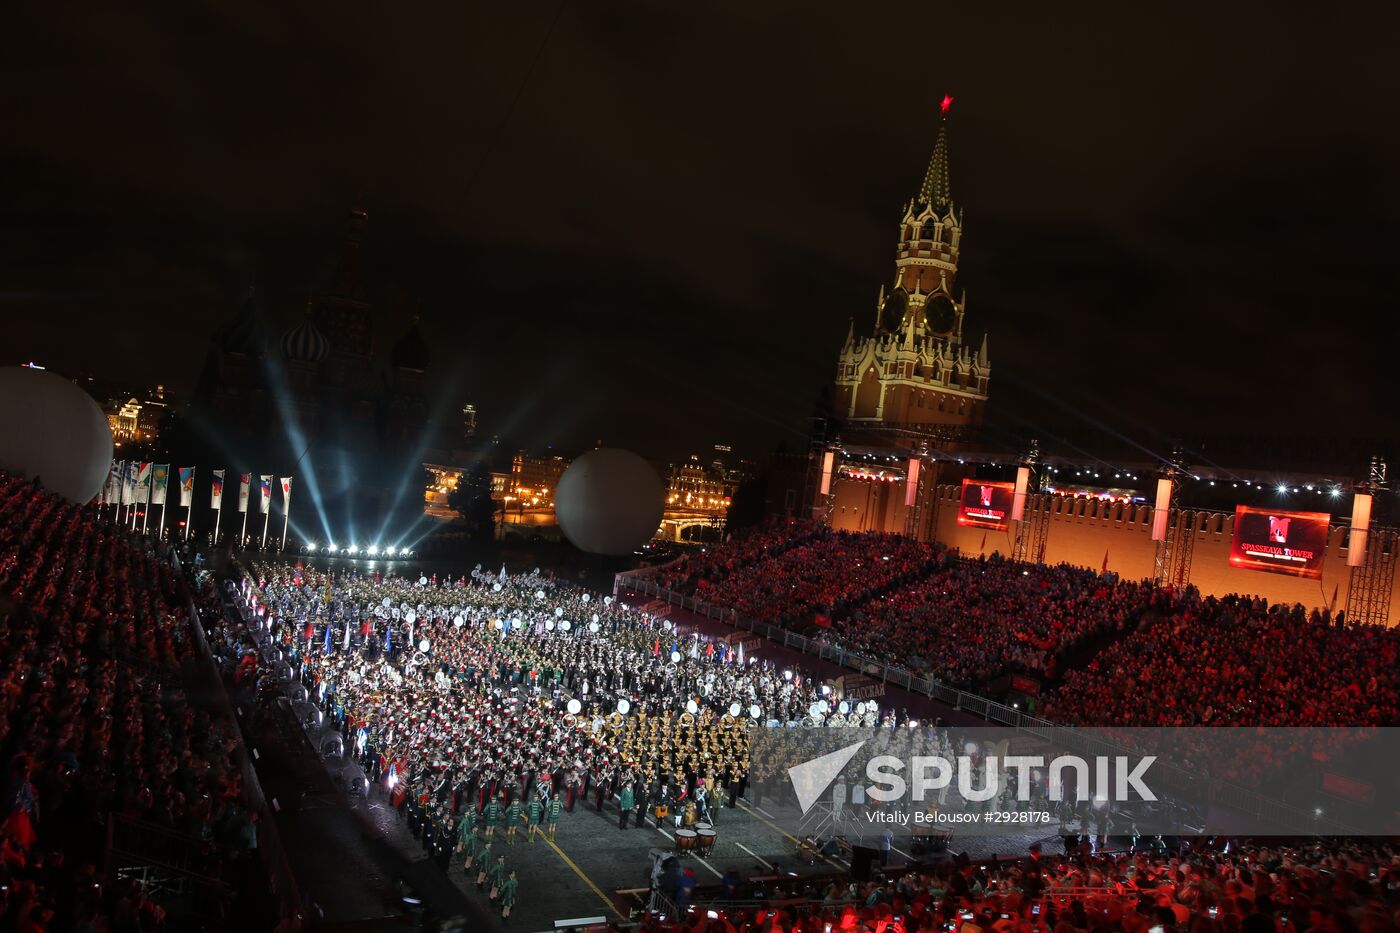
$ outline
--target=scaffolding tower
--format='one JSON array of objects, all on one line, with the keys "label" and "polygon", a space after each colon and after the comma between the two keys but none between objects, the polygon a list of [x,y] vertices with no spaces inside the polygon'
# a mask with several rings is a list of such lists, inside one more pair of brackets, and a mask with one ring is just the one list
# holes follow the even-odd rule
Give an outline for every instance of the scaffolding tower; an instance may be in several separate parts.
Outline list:
[{"label": "scaffolding tower", "polygon": [[1012,560],[1024,562],[1044,563],[1048,532],[1049,504],[1043,501],[1036,502],[1039,486],[1039,453],[1038,439],[1032,439],[1027,453],[1021,463],[1030,471],[1022,520],[1017,523],[1013,545]]},{"label": "scaffolding tower", "polygon": [[1154,558],[1154,582],[1159,586],[1182,590],[1189,584],[1195,539],[1194,526],[1196,514],[1179,508],[1180,491],[1183,479],[1187,474],[1182,450],[1178,447],[1174,450],[1171,460],[1161,471],[1161,478],[1171,483],[1167,522],[1163,539],[1158,542]]},{"label": "scaffolding tower", "polygon": [[1395,528],[1383,526],[1376,522],[1383,493],[1388,489],[1386,460],[1373,456],[1367,481],[1358,485],[1355,491],[1372,495],[1374,509],[1370,531],[1366,541],[1366,555],[1361,564],[1351,567],[1345,615],[1347,620],[1371,624],[1388,624],[1396,566],[1397,533]]}]

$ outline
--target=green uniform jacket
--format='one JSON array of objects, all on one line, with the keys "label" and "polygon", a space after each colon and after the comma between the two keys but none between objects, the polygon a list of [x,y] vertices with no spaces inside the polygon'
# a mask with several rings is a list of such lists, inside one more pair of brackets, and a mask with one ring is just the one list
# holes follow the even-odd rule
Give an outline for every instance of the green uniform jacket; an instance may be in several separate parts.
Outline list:
[{"label": "green uniform jacket", "polygon": [[560,821],[563,805],[560,798],[556,797],[550,801],[548,816],[548,822],[551,824],[556,824]]},{"label": "green uniform jacket", "polygon": [[474,832],[476,819],[475,811],[469,808],[466,814],[459,821],[457,829],[459,842],[465,845],[469,837],[474,836]]},{"label": "green uniform jacket", "polygon": [[516,826],[520,822],[521,808],[519,802],[513,802],[506,808],[505,823],[507,827]]},{"label": "green uniform jacket", "polygon": [[487,870],[487,883],[493,886],[499,886],[503,879],[504,871],[504,861],[498,858],[491,863]]},{"label": "green uniform jacket", "polygon": [[492,800],[487,806],[485,810],[485,825],[489,827],[494,827],[499,822],[500,814],[500,803],[496,800]]},{"label": "green uniform jacket", "polygon": [[503,907],[513,907],[516,899],[516,894],[519,883],[517,878],[507,878],[500,884],[499,898]]},{"label": "green uniform jacket", "polygon": [[635,803],[633,790],[631,784],[624,786],[619,796],[620,808],[624,811],[628,811],[634,808]]},{"label": "green uniform jacket", "polygon": [[529,824],[533,826],[540,823],[543,810],[543,805],[538,798],[533,798],[529,803],[527,810],[527,819]]},{"label": "green uniform jacket", "polygon": [[473,833],[468,833],[462,839],[462,844],[465,855],[470,857],[475,858],[481,850],[480,845],[481,839]]}]

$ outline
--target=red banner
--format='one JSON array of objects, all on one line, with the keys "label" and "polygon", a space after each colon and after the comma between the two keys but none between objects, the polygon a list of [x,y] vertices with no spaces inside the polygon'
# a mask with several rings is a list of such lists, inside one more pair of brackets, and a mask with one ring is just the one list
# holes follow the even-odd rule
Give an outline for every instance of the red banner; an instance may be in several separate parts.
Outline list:
[{"label": "red banner", "polygon": [[1241,505],[1237,507],[1229,560],[1230,566],[1317,579],[1321,577],[1331,518],[1328,513],[1275,511]]},{"label": "red banner", "polygon": [[1010,482],[997,482],[964,478],[962,482],[962,494],[957,519],[958,525],[1003,530],[1009,527],[1009,515],[1013,504],[1015,485]]}]

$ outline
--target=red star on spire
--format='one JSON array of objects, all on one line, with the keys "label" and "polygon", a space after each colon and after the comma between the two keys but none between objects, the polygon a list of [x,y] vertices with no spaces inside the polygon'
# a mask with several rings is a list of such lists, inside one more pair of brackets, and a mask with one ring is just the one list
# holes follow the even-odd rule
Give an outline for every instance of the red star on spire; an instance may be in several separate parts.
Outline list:
[{"label": "red star on spire", "polygon": [[954,98],[952,96],[945,93],[940,105],[942,114],[946,115],[949,111]]}]

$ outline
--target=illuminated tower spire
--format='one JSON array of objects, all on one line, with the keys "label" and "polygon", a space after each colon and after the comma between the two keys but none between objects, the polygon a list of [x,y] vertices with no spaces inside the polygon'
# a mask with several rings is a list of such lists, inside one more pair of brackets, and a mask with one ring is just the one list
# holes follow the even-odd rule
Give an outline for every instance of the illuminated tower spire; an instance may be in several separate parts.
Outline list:
[{"label": "illuminated tower spire", "polygon": [[953,99],[950,95],[945,94],[940,105],[942,117],[934,149],[920,190],[919,201],[940,209],[946,207],[951,200],[948,163],[948,116]]}]

